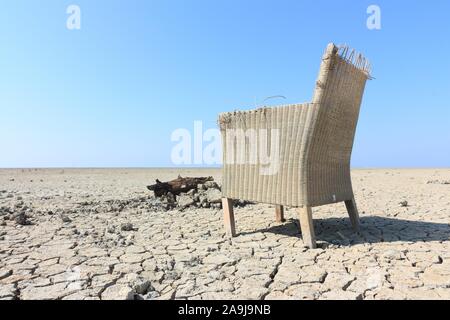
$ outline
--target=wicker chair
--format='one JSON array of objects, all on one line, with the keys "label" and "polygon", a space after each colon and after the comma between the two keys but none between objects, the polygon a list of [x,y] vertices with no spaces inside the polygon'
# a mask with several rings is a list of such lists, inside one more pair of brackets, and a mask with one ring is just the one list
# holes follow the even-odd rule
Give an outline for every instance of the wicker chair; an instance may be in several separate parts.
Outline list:
[{"label": "wicker chair", "polygon": [[350,161],[356,126],[366,80],[370,78],[370,64],[361,54],[357,54],[346,47],[339,47],[329,43],[323,57],[312,103],[288,105],[271,108],[266,107],[254,110],[222,113],[219,117],[223,148],[223,172],[222,191],[225,228],[230,237],[236,235],[232,198],[276,205],[276,220],[280,222],[284,221],[284,206],[298,207],[301,232],[305,244],[313,249],[316,245],[311,207],[340,202],[345,203],[353,228],[359,231],[359,218],[352,188],[350,172]]}]

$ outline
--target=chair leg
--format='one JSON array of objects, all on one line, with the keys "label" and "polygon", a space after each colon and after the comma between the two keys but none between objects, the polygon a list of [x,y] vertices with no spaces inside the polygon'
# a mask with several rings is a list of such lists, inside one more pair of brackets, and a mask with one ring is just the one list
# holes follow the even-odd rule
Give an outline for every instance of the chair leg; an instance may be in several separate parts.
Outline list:
[{"label": "chair leg", "polygon": [[305,206],[304,207],[297,209],[299,210],[299,214],[300,226],[303,240],[306,246],[307,246],[313,249],[316,248],[316,243],[313,222],[312,215],[312,211],[311,207]]},{"label": "chair leg", "polygon": [[281,205],[276,205],[276,222],[285,222],[284,213],[284,207]]},{"label": "chair leg", "polygon": [[355,200],[353,199],[345,201],[346,208],[348,212],[349,216],[353,228],[357,233],[359,230],[359,216]]},{"label": "chair leg", "polygon": [[228,236],[232,237],[236,236],[235,223],[233,205],[233,200],[229,198],[222,198],[222,204],[224,216],[224,223],[226,232]]}]

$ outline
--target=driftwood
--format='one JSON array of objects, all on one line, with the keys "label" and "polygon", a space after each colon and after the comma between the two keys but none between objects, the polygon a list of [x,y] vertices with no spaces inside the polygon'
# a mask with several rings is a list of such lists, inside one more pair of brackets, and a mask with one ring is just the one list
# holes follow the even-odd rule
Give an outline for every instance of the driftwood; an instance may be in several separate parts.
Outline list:
[{"label": "driftwood", "polygon": [[184,177],[178,176],[178,178],[167,182],[162,182],[156,179],[156,184],[147,186],[148,189],[154,192],[155,196],[159,197],[165,195],[170,192],[174,195],[179,195],[180,193],[184,193],[189,191],[193,189],[197,189],[198,184],[203,184],[208,181],[214,181],[213,177]]}]

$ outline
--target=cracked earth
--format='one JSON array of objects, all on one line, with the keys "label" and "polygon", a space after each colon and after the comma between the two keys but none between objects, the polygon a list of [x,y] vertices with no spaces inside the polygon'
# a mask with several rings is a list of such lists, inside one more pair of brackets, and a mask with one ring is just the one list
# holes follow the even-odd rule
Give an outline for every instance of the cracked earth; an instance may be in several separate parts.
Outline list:
[{"label": "cracked earth", "polygon": [[343,203],[312,208],[319,249],[307,249],[302,242],[295,208],[286,208],[284,224],[275,222],[275,209],[272,205],[255,204],[235,209],[238,237],[231,239],[226,237],[223,229],[221,209],[211,208],[191,208],[184,210],[154,211],[148,203],[153,195],[144,187],[156,179],[169,180],[180,174],[184,176],[214,176],[220,183],[220,170],[131,169],[0,170],[0,299],[287,299],[450,299],[450,170],[433,169],[425,170],[353,170],[352,176],[356,199],[361,219],[361,231],[358,235],[353,232]]}]

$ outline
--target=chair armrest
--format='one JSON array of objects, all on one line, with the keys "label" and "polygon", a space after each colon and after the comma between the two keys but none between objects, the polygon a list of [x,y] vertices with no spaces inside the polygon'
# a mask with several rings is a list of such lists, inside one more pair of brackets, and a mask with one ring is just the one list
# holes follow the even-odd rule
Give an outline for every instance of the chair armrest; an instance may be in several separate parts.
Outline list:
[{"label": "chair armrest", "polygon": [[294,111],[302,112],[309,111],[307,110],[300,110],[311,107],[311,103],[303,103],[301,104],[294,104],[271,107],[264,107],[256,109],[241,111],[224,112],[219,114],[218,123],[221,130],[223,131],[229,128],[238,129],[236,128],[247,129],[251,128],[256,129],[266,122],[267,128],[272,128],[267,122],[272,116],[276,116],[291,112],[292,113],[297,113]]}]

